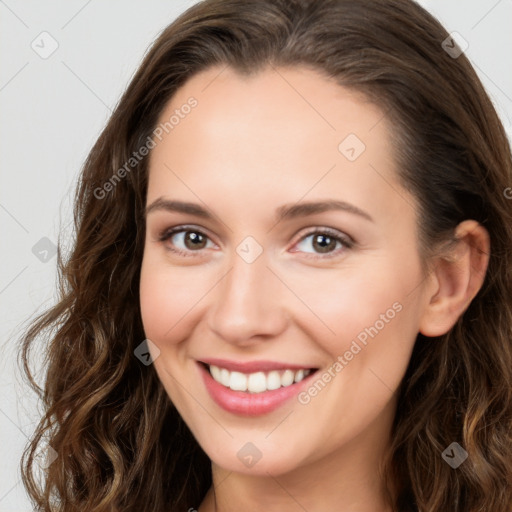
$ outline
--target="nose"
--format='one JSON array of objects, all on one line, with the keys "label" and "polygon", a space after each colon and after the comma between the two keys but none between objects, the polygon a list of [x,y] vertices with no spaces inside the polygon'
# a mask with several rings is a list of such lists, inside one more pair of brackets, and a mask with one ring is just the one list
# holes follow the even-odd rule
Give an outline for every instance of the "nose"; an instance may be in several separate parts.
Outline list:
[{"label": "nose", "polygon": [[254,261],[250,264],[234,252],[231,268],[217,286],[212,298],[208,323],[210,329],[221,339],[229,343],[246,346],[276,337],[285,330],[288,323],[289,315],[283,301],[284,285],[278,278],[267,266],[268,263],[264,252]]}]

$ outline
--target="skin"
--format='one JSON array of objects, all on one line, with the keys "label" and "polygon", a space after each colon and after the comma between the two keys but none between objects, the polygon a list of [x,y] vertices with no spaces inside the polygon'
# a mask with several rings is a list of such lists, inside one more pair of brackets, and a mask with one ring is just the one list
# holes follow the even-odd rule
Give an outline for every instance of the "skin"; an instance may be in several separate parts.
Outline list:
[{"label": "skin", "polygon": [[[450,255],[440,255],[434,271],[423,275],[417,240],[416,199],[399,186],[387,122],[381,109],[309,68],[267,69],[245,79],[229,68],[216,67],[194,76],[173,97],[159,119],[163,122],[192,95],[199,103],[150,153],[147,206],[160,198],[194,202],[208,209],[215,218],[209,220],[194,215],[154,209],[147,216],[147,232],[141,272],[140,304],[145,332],[160,352],[153,349],[155,369],[166,391],[212,463],[213,484],[198,512],[261,511],[335,511],[356,512],[388,512],[378,466],[390,439],[390,429],[396,409],[396,391],[406,370],[418,331],[433,337],[448,332],[481,287],[488,261],[489,238],[485,229],[470,219],[459,224],[456,234],[460,240]],[[213,402],[199,376],[195,360],[216,357],[240,361],[269,360],[293,363],[326,371],[364,329],[375,324],[396,302],[402,307],[307,405],[293,399],[269,414],[248,418],[225,411]],[[346,211],[331,211],[275,222],[275,209],[283,205],[329,199],[343,200],[367,212],[373,221]],[[356,241],[352,249],[331,241],[326,254],[310,235],[313,228],[329,228]],[[162,242],[158,236],[168,228],[183,225],[207,235],[202,246],[184,242],[184,232]],[[367,146],[357,159],[350,162],[337,147],[352,132]],[[235,250],[247,236],[252,236],[264,251],[253,263],[247,263]],[[246,468],[236,454],[249,441],[263,454],[255,465]],[[171,246],[186,252],[187,256],[171,252]]]}]

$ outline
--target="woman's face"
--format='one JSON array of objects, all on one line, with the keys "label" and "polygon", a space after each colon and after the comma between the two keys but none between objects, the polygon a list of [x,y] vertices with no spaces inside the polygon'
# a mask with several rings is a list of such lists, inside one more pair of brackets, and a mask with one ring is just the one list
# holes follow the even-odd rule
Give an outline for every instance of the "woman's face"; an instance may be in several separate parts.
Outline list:
[{"label": "woman's face", "polygon": [[[416,242],[417,224],[414,198],[398,184],[393,152],[383,112],[354,93],[305,68],[266,70],[245,79],[229,68],[215,67],[195,76],[180,89],[160,117],[161,127],[150,155],[147,203],[147,230],[141,274],[140,302],[143,322],[159,378],[189,428],[214,463],[233,472],[282,474],[331,455],[364,446],[368,457],[376,456],[387,442],[396,406],[396,391],[406,370],[428,296]],[[220,384],[204,368],[203,362],[217,363],[212,370]]]}]

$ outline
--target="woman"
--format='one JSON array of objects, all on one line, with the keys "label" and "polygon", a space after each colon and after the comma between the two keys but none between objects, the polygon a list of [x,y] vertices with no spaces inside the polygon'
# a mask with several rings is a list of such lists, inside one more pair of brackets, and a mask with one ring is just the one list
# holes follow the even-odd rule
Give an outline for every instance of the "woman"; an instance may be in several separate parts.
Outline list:
[{"label": "woman", "polygon": [[[433,17],[412,1],[208,0],[189,9],[162,33],[146,56],[84,166],[75,202],[76,243],[69,259],[61,264],[62,299],[27,332],[22,353],[25,363],[34,338],[50,328],[48,377],[43,394],[46,411],[23,461],[25,486],[41,511],[168,511],[293,510],[506,512],[512,507],[511,206],[504,192],[512,181],[511,148],[494,108],[470,64],[447,33]],[[33,476],[33,457],[44,435],[57,454],[39,488]]]}]

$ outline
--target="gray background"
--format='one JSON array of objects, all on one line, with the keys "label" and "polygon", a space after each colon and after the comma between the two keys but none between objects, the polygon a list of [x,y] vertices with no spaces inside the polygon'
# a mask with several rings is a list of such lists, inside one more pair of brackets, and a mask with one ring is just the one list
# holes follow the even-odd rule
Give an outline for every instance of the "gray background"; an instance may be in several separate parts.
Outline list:
[{"label": "gray background", "polygon": [[[149,45],[163,28],[195,1],[155,0],[144,2],[114,0],[103,2],[96,1],[0,1],[0,111],[2,115],[0,138],[1,179],[0,196],[1,255],[0,280],[1,335],[0,340],[0,512],[30,512],[31,507],[20,482],[19,461],[22,451],[39,415],[37,400],[21,379],[15,357],[21,330],[29,317],[51,305],[55,298],[56,256],[51,252],[60,235],[68,241],[72,231],[72,195],[80,167]],[[420,3],[440,19],[449,32],[458,31],[470,45],[466,51],[501,116],[508,135],[512,140],[512,31],[512,0],[425,0]],[[57,49],[48,57],[51,48],[58,44]]]}]

